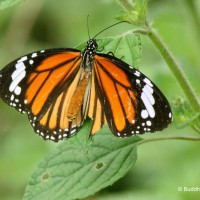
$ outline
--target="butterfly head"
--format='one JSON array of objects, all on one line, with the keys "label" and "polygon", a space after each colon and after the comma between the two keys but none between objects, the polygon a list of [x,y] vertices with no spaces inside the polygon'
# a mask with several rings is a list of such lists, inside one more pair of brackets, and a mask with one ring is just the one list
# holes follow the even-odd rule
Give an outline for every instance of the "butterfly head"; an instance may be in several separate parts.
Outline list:
[{"label": "butterfly head", "polygon": [[97,50],[98,46],[96,40],[97,39],[89,39],[87,42],[86,48],[82,51],[81,55],[82,59],[82,67],[87,71],[91,71],[93,65],[94,57],[94,56]]},{"label": "butterfly head", "polygon": [[86,49],[92,53],[90,54],[92,54],[96,53],[98,46],[96,40],[97,39],[89,39],[87,42],[87,44]]}]

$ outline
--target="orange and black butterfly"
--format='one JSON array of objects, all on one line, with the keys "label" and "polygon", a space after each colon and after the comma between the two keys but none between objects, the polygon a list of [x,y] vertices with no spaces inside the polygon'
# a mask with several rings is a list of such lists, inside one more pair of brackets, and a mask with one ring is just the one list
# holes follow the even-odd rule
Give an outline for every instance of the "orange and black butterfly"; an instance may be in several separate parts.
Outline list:
[{"label": "orange and black butterfly", "polygon": [[55,142],[73,136],[81,126],[87,117],[91,118],[93,122],[90,134],[94,135],[106,122],[114,135],[118,137],[123,137],[150,132],[160,131],[168,126],[172,120],[172,114],[170,106],[166,98],[153,82],[140,72],[128,64],[110,54],[97,53],[98,47],[95,37],[88,41],[84,50],[80,51],[76,49],[68,48],[64,48],[44,50],[28,54],[15,60],[3,68],[0,72],[0,97],[10,106],[15,108],[21,113],[26,113],[35,132],[46,140],[51,140]]}]

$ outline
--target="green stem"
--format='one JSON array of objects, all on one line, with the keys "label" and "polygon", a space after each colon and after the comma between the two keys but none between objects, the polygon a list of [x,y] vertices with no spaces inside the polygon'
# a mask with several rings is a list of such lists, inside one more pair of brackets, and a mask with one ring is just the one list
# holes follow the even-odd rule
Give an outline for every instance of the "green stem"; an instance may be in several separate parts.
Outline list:
[{"label": "green stem", "polygon": [[171,70],[178,81],[185,94],[190,102],[190,103],[194,110],[199,111],[200,111],[200,104],[188,80],[184,74],[180,67],[175,60],[173,56],[164,43],[156,32],[149,26],[148,28],[149,30],[149,34],[148,35],[149,37],[157,48],[160,53],[168,65]]},{"label": "green stem", "polygon": [[125,10],[130,11],[134,8],[134,6],[130,1],[126,0],[120,0],[118,1],[122,7],[124,7]]},{"label": "green stem", "polygon": [[174,137],[169,137],[155,138],[147,139],[143,140],[137,144],[139,145],[149,142],[161,141],[166,140],[178,140],[193,141],[200,141],[200,137],[181,137],[178,136]]},{"label": "green stem", "polygon": [[193,26],[196,30],[196,34],[198,40],[199,39],[200,33],[200,21],[198,13],[198,9],[195,4],[196,2],[193,0],[185,0],[185,3],[189,12],[191,12],[188,14],[190,14],[193,25]]}]

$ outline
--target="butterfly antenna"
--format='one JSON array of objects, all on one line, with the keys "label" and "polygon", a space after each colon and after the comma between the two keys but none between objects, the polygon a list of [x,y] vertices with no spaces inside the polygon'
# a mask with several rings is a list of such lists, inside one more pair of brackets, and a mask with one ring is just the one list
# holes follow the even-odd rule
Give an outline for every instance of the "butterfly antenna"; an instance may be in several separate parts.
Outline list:
[{"label": "butterfly antenna", "polygon": [[89,15],[87,15],[87,26],[88,36],[90,40],[90,36],[89,25]]},{"label": "butterfly antenna", "polygon": [[94,39],[100,34],[106,30],[112,27],[121,23],[126,23],[124,22],[129,23],[126,21],[122,21],[118,22],[109,26],[98,33],[92,38]]}]

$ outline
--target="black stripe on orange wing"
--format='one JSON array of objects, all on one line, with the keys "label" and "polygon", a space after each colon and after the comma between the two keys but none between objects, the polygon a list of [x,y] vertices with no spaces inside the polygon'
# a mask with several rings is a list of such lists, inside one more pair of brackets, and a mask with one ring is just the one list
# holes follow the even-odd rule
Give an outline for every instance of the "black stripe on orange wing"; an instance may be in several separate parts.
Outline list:
[{"label": "black stripe on orange wing", "polygon": [[33,115],[29,115],[29,118],[32,125],[36,133],[37,133],[41,136],[46,140],[52,140],[56,142],[59,140],[70,137],[75,134],[75,133],[81,125],[83,123],[84,117],[81,110],[77,113],[78,114],[72,118],[74,119],[68,118],[68,114],[71,100],[73,97],[73,95],[77,88],[80,81],[81,74],[82,68],[81,69],[80,67],[78,72],[69,86],[64,88],[63,92],[56,98],[53,99],[48,109],[42,112],[43,115],[38,118],[36,118],[38,117]]},{"label": "black stripe on orange wing", "polygon": [[141,134],[147,132],[153,132],[158,131],[163,129],[169,125],[172,119],[171,109],[167,100],[160,90],[156,87],[154,83],[148,79],[145,75],[135,69],[122,61],[112,56],[103,54],[99,54],[95,56],[95,62],[94,67],[96,84],[98,95],[102,103],[108,124],[112,132],[117,136],[121,137],[130,136],[136,134]]},{"label": "black stripe on orange wing", "polygon": [[101,103],[99,98],[97,94],[97,89],[95,83],[94,77],[94,73],[92,73],[92,83],[90,92],[89,101],[89,106],[88,115],[93,121],[92,127],[90,133],[90,135],[94,135],[97,131],[101,129],[102,127],[106,122],[105,114]]},{"label": "black stripe on orange wing", "polygon": [[135,121],[135,108],[137,103],[136,99],[135,94],[131,89],[131,85],[127,76],[124,71],[109,61],[103,58],[97,57],[95,64],[95,69],[96,84],[98,95],[103,106],[107,121],[108,124],[112,132],[117,136],[119,133],[126,134],[127,130],[132,122]]},{"label": "black stripe on orange wing", "polygon": [[[81,61],[80,57],[72,59],[71,60],[68,54],[70,53],[66,53],[66,55],[61,54],[59,60],[59,55],[56,55],[56,58],[53,56],[52,60],[55,65],[54,67],[50,67],[48,71],[45,67],[51,64],[50,59],[49,57],[45,60],[37,67],[36,72],[33,73],[27,81],[29,85],[26,92],[25,97],[26,100],[28,105],[30,105],[31,113],[36,116],[38,116],[43,115],[43,111],[44,113],[52,103],[52,99],[56,99],[59,94],[66,88],[69,86],[75,77],[80,67]],[[56,63],[53,59],[56,59],[57,63]],[[33,74],[34,78],[31,78]],[[64,59],[65,57],[65,60],[61,60]],[[44,70],[43,68],[44,65]],[[37,69],[39,68],[40,70]]]}]

